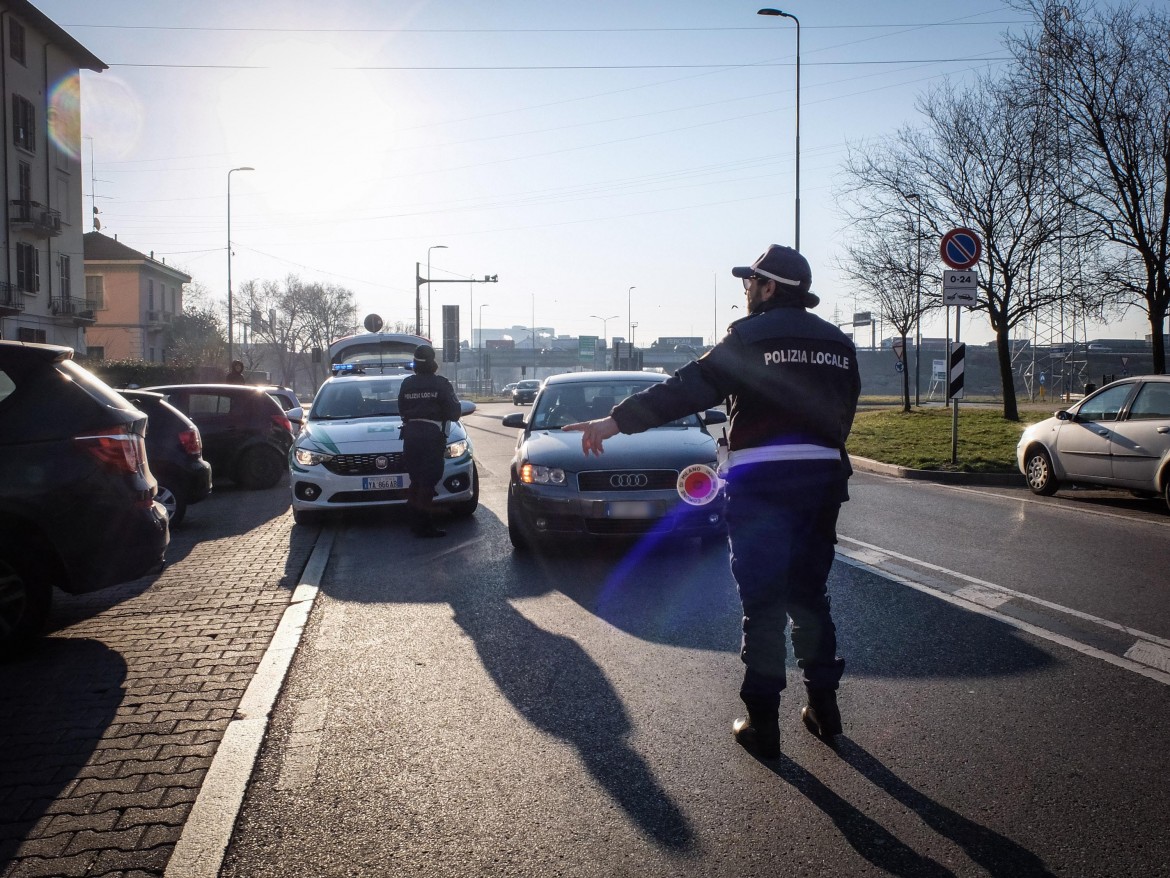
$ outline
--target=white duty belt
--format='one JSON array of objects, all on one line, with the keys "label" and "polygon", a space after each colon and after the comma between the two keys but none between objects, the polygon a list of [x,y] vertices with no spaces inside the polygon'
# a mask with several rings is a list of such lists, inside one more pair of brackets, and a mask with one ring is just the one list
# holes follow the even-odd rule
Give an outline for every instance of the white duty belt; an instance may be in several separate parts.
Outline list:
[{"label": "white duty belt", "polygon": [[445,430],[445,422],[421,418],[412,418],[406,423],[414,423],[416,422],[433,424],[441,430]]},{"label": "white duty belt", "polygon": [[726,461],[720,468],[720,473],[737,466],[774,461],[833,460],[839,461],[841,457],[840,449],[812,444],[797,443],[799,444],[772,445],[741,449],[730,452]]}]

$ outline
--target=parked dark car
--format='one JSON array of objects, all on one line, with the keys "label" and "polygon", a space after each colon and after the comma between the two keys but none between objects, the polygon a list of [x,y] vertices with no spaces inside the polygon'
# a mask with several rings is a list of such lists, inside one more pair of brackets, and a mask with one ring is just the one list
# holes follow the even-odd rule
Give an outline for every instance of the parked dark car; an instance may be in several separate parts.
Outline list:
[{"label": "parked dark car", "polygon": [[212,486],[212,468],[202,456],[202,441],[199,429],[193,421],[165,400],[161,394],[142,390],[121,390],[120,393],[148,416],[146,447],[150,469],[158,483],[157,501],[166,509],[171,527],[179,525],[185,518],[188,505],[200,502],[210,494]]},{"label": "parked dark car", "polygon": [[717,471],[717,445],[706,427],[727,421],[724,411],[715,409],[682,418],[636,435],[619,435],[607,440],[603,457],[584,455],[580,433],[561,431],[568,424],[606,416],[617,402],[668,377],[663,374],[615,371],[567,373],[547,378],[530,412],[505,415],[501,425],[520,429],[510,474],[507,504],[508,533],[514,548],[554,550],[558,544],[585,539],[673,538],[698,537],[705,546],[726,543],[725,498]]},{"label": "parked dark car", "polygon": [[295,436],[304,427],[305,414],[303,405],[294,391],[290,388],[278,385],[262,385],[262,389],[275,399],[284,411],[290,422],[291,430]]},{"label": "parked dark car", "polygon": [[222,384],[185,384],[144,388],[163,394],[169,402],[198,425],[203,439],[203,456],[211,464],[215,478],[226,478],[248,489],[263,489],[273,487],[288,470],[288,453],[294,439],[288,417],[277,402],[263,389],[255,386]]},{"label": "parked dark car", "polygon": [[0,341],[0,654],[11,654],[28,644],[41,631],[51,605],[53,585],[73,594],[89,592],[137,578],[161,566],[169,539],[168,521],[163,507],[155,501],[156,481],[149,468],[145,442],[147,416],[72,359],[73,351],[67,347]]}]

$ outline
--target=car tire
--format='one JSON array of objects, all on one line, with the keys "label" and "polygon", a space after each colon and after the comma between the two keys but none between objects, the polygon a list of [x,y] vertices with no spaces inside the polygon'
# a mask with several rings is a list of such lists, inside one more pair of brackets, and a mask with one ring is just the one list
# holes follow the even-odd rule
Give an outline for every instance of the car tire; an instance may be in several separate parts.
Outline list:
[{"label": "car tire", "polygon": [[160,482],[155,499],[167,510],[169,526],[174,527],[180,525],[185,517],[187,506],[186,500],[182,495]]},{"label": "car tire", "polygon": [[297,525],[306,526],[313,526],[321,524],[323,517],[323,513],[315,510],[305,510],[293,509],[293,515],[294,521]]},{"label": "car tire", "polygon": [[1170,507],[1170,477],[1168,477],[1164,488],[1163,495],[1168,507]]},{"label": "car tire", "polygon": [[286,470],[285,462],[278,452],[268,447],[257,447],[245,452],[237,468],[238,476],[237,481],[245,488],[254,490],[271,488],[276,485]]},{"label": "car tire", "polygon": [[0,660],[15,655],[26,649],[42,632],[52,604],[52,587],[43,574],[23,552],[9,551],[7,547],[0,547]]},{"label": "car tire", "polygon": [[1050,496],[1058,490],[1060,486],[1054,474],[1052,461],[1050,456],[1043,448],[1036,448],[1029,451],[1025,459],[1025,475],[1030,490],[1037,495]]},{"label": "car tire", "polygon": [[533,548],[532,543],[521,521],[521,513],[519,509],[519,502],[513,491],[509,489],[507,511],[507,519],[509,538],[514,549],[518,551],[527,551]]},{"label": "car tire", "polygon": [[478,508],[479,502],[479,482],[477,469],[473,463],[471,474],[472,482],[472,495],[470,499],[451,504],[447,508],[452,516],[458,518],[467,518],[472,516]]}]

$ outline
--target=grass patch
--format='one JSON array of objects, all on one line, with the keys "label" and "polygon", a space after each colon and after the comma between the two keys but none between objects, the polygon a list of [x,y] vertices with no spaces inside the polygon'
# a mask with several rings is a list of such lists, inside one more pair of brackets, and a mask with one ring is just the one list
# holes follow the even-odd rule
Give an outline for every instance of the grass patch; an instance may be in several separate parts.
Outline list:
[{"label": "grass patch", "polygon": [[1040,420],[1048,414],[1022,413],[1020,423],[1004,420],[1001,410],[993,408],[967,408],[960,406],[958,423],[957,464],[952,464],[952,412],[945,407],[913,408],[908,414],[896,409],[858,411],[847,445],[848,453],[882,462],[917,469],[969,472],[1016,473],[1015,451],[1020,435],[1027,424]]}]

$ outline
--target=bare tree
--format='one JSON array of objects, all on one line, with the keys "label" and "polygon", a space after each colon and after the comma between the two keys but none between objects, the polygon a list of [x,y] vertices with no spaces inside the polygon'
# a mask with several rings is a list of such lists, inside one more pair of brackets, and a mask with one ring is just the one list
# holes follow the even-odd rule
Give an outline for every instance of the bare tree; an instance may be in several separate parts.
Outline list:
[{"label": "bare tree", "polygon": [[845,196],[855,203],[868,196],[888,211],[906,210],[907,192],[919,196],[923,219],[932,238],[958,225],[975,229],[984,241],[984,253],[979,269],[979,297],[973,309],[985,312],[996,337],[997,357],[1004,397],[1003,414],[1008,420],[1019,420],[1010,347],[1011,332],[1022,321],[1056,301],[1061,294],[1059,286],[1035,283],[1034,266],[1059,229],[1060,213],[1040,209],[1038,179],[1041,173],[1035,154],[1037,115],[1010,88],[985,77],[963,90],[949,82],[936,88],[918,102],[926,125],[922,128],[907,127],[879,145],[852,150],[846,166]]},{"label": "bare tree", "polygon": [[[838,266],[853,282],[859,292],[859,299],[875,306],[885,321],[889,322],[899,334],[902,352],[908,351],[907,339],[920,319],[920,310],[925,311],[919,292],[920,244],[916,223],[894,213],[867,214],[865,203],[852,206],[861,215],[856,217],[843,257],[838,260]],[[902,377],[903,412],[911,411],[909,377],[909,369],[903,360]]]},{"label": "bare tree", "polygon": [[1170,300],[1170,13],[1154,5],[1144,9],[1125,3],[1102,7],[1090,0],[1067,0],[1060,7],[1044,0],[1020,0],[1016,5],[1033,12],[1040,27],[1010,43],[1022,70],[1037,91],[1054,95],[1059,113],[1056,130],[1068,138],[1071,162],[1049,181],[1083,221],[1107,246],[1099,248],[1095,274],[1103,292],[1143,310],[1149,319],[1155,372],[1166,372],[1164,325]]}]

